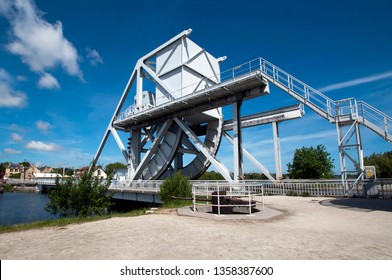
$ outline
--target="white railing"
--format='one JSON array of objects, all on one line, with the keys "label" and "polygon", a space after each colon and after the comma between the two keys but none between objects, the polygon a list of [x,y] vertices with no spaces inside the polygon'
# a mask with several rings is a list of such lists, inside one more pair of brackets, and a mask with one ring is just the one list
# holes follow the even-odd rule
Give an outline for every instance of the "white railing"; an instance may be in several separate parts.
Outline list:
[{"label": "white railing", "polygon": [[292,95],[294,94],[294,97],[301,102],[306,104],[316,106],[312,109],[317,109],[325,114],[324,117],[330,117],[334,118],[336,115],[336,105],[335,101],[326,96],[317,90],[311,87],[304,83],[300,80],[289,74],[273,64],[263,58],[259,58],[258,61],[261,70],[269,79],[273,83],[282,87]]},{"label": "white railing", "polygon": [[[344,184],[339,180],[286,180],[279,181],[259,180],[245,180],[237,182],[230,182],[223,180],[212,180],[208,181],[202,180],[191,180],[190,182],[195,191],[206,194],[219,190],[234,194],[241,195],[250,193],[254,195],[262,193],[265,195],[282,195],[305,196],[327,196],[331,197],[354,196],[378,196],[384,198],[388,198],[392,197],[392,179],[378,179],[373,182],[366,181],[357,183],[355,180],[349,180]],[[148,181],[128,181],[124,180],[118,181],[113,180],[109,189],[116,191],[134,191],[159,193],[162,180]]]},{"label": "white railing", "polygon": [[[261,72],[268,80],[287,92],[302,103],[305,104],[322,116],[330,121],[336,121],[337,117],[347,116],[353,119],[357,119],[366,126],[372,129],[387,140],[392,142],[392,137],[390,133],[392,130],[392,118],[366,103],[362,101],[357,101],[353,98],[335,101],[291,75],[281,69],[263,58],[255,59],[222,72],[218,74],[221,84],[255,72]],[[131,106],[118,115],[116,121],[120,121],[140,112],[141,111],[135,111],[133,106]],[[198,82],[184,88],[171,92],[171,96],[178,96],[177,101],[183,98],[182,92],[190,92],[185,89],[195,86]],[[168,101],[151,108],[164,107],[174,101],[169,99]],[[207,89],[203,89],[186,95],[188,97],[202,93]],[[220,84],[209,87],[212,88]]]},{"label": "white railing", "polygon": [[219,215],[224,214],[243,213],[251,215],[255,211],[264,211],[264,200],[263,185],[259,182],[249,182],[243,181],[237,182],[215,181],[198,181],[196,182],[192,182],[192,197],[193,211],[197,211],[212,212]]},{"label": "white railing", "polygon": [[[320,196],[344,196],[344,186],[341,181],[335,180],[286,180],[273,182],[268,180],[246,180],[235,182],[230,182],[223,180],[213,180],[209,181],[199,180],[190,180],[192,186],[203,193],[216,191],[218,189],[228,191],[228,192],[241,194],[244,190],[247,192],[249,191],[253,194],[264,192],[266,194],[276,195],[274,194],[284,195],[288,194]],[[110,189],[115,190],[149,190],[159,192],[160,186],[163,182],[162,180],[146,181],[131,181],[123,180],[117,181],[113,180]]]},{"label": "white railing", "polygon": [[5,180],[7,182],[5,183],[12,184],[25,184],[25,183],[29,184],[33,184],[35,183],[33,179],[18,179],[10,178]]},{"label": "white railing", "polygon": [[373,124],[380,129],[385,133],[384,137],[387,138],[388,141],[392,142],[391,136],[390,135],[392,131],[392,118],[384,113],[365,102],[363,101],[358,101],[358,116],[362,118],[365,123],[367,121]]},{"label": "white railing", "polygon": [[274,182],[265,182],[263,185],[265,194],[272,195],[281,195],[304,196],[344,196],[346,192],[345,187],[341,181],[323,181],[315,180],[284,180],[286,181]]},{"label": "white railing", "polygon": [[118,180],[112,180],[111,184],[109,188],[111,190],[118,190],[122,191],[127,190],[138,190],[142,191],[143,190],[148,191],[146,190],[157,192],[159,192],[160,188],[160,185],[164,182],[161,180],[141,181]]}]

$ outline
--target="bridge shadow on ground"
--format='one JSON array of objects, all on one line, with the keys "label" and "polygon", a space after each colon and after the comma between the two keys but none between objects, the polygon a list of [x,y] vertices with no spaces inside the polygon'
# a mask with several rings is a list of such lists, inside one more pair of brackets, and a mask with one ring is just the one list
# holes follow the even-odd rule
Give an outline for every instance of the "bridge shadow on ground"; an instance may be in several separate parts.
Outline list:
[{"label": "bridge shadow on ground", "polygon": [[320,202],[321,205],[326,206],[333,207],[355,211],[365,212],[380,211],[392,212],[392,199],[388,199],[366,198],[345,198],[341,199],[329,199],[321,201]]}]

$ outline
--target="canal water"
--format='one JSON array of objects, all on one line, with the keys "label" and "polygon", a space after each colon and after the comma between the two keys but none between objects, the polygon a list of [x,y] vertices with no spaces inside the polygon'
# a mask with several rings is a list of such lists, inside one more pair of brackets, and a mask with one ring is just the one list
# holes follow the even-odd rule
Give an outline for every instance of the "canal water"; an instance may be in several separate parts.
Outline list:
[{"label": "canal water", "polygon": [[0,195],[0,226],[27,223],[43,220],[52,219],[56,219],[57,217],[44,210],[49,200],[47,195],[39,192],[5,192]]}]

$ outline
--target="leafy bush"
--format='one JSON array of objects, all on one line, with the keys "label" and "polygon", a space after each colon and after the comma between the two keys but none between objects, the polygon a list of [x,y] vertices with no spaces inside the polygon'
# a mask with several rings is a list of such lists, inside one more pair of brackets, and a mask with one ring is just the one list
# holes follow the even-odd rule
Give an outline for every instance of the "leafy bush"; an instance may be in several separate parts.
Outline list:
[{"label": "leafy bush", "polygon": [[286,191],[286,196],[298,196],[298,193],[294,191],[288,191],[287,193]]},{"label": "leafy bush", "polygon": [[4,184],[0,186],[2,187],[4,192],[12,192],[14,191],[14,187],[12,185],[8,184]]},{"label": "leafy bush", "polygon": [[166,204],[170,203],[173,201],[172,196],[181,197],[191,197],[192,195],[192,189],[191,184],[188,177],[184,175],[179,171],[178,170],[175,174],[168,178],[161,184],[160,189],[160,197],[162,201]]},{"label": "leafy bush", "polygon": [[56,185],[55,189],[49,192],[48,196],[50,200],[45,209],[47,211],[55,215],[59,214],[62,217],[86,217],[94,215],[101,215],[106,213],[107,209],[112,203],[111,198],[107,193],[110,184],[110,180],[103,181],[103,180],[92,176],[92,170],[83,174],[79,181],[71,178],[63,180],[56,179]]},{"label": "leafy bush", "polygon": [[304,197],[310,197],[311,196],[309,192],[302,192],[301,196]]}]

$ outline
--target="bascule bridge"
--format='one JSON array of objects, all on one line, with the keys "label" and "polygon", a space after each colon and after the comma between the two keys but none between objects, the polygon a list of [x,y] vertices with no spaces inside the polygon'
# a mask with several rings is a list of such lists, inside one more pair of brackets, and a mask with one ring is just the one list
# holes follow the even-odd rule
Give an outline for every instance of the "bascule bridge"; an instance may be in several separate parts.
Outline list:
[{"label": "bascule bridge", "polygon": [[[237,181],[243,177],[243,158],[246,157],[272,181],[282,180],[279,134],[279,122],[303,117],[305,107],[309,108],[326,120],[336,125],[342,178],[344,183],[350,174],[355,174],[360,181],[364,171],[363,156],[360,132],[360,125],[367,127],[391,143],[392,118],[364,102],[354,98],[334,101],[261,57],[225,71],[221,71],[221,65],[226,57],[215,57],[190,39],[191,29],[184,31],[142,57],[138,60],[109,123],[94,159],[93,163],[97,162],[110,134],[113,136],[128,165],[126,177],[128,182],[164,179],[178,170],[192,179],[196,179],[205,172],[211,164],[228,181]],[[261,125],[268,123],[272,124],[275,156],[275,178],[262,164],[250,154],[242,144],[242,128]],[[242,116],[241,111],[244,100],[259,98],[269,93],[271,83],[298,101],[298,105],[276,109],[247,116]],[[223,136],[233,145],[232,154],[235,166],[225,166],[216,156]],[[233,119],[225,120],[221,109],[225,106],[231,106]],[[128,143],[123,143],[119,133],[127,133]]]}]

